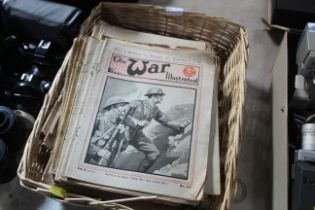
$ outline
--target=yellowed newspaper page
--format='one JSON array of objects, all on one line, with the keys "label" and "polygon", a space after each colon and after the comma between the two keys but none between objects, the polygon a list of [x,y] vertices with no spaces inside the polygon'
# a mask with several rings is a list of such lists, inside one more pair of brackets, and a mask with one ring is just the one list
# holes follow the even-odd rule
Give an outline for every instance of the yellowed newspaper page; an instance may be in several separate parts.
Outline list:
[{"label": "yellowed newspaper page", "polygon": [[199,50],[172,50],[159,47],[152,47],[114,40],[108,40],[100,64],[100,68],[92,74],[93,85],[86,99],[86,105],[82,113],[82,122],[80,122],[80,129],[76,135],[76,142],[73,146],[65,176],[71,178],[114,188],[174,197],[193,201],[200,200],[206,177],[214,83],[216,66],[207,53]]}]

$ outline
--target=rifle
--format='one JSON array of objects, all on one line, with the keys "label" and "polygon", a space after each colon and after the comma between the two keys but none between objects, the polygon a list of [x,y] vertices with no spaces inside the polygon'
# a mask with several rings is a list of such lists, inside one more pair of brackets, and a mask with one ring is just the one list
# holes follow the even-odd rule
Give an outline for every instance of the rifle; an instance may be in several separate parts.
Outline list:
[{"label": "rifle", "polygon": [[104,137],[109,136],[110,132],[111,133],[115,126],[113,126],[113,127],[107,130],[103,135],[98,137],[93,140],[93,142],[97,142],[99,140],[105,138],[103,139],[107,139]]},{"label": "rifle", "polygon": [[[108,154],[107,157],[104,157],[104,156],[99,160],[98,165],[110,165],[108,164],[107,164],[107,160],[111,158],[110,157],[112,154],[111,150],[110,152],[110,147],[119,133],[120,131],[120,125],[124,125],[126,120],[126,119],[131,112],[134,108],[129,107],[128,111],[126,113],[116,126],[116,127],[110,138],[106,144],[105,145],[103,149],[104,150],[109,152],[109,156]],[[120,142],[118,152],[120,151],[122,144],[122,140],[121,143]],[[118,154],[115,154],[115,156],[112,161],[114,161],[116,158]],[[106,164],[103,164],[104,161],[106,161]],[[111,162],[110,164],[112,164]]]}]

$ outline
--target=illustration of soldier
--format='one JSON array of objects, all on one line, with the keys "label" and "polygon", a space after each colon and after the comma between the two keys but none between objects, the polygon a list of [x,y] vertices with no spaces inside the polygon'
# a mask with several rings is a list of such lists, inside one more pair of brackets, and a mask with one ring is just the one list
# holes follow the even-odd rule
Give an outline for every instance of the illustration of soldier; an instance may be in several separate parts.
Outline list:
[{"label": "illustration of soldier", "polygon": [[[99,117],[97,127],[91,140],[88,150],[88,162],[92,164],[96,164],[102,166],[108,166],[112,151],[114,149],[117,147],[117,141],[119,140],[123,141],[123,138],[125,138],[125,130],[123,126],[118,127],[119,123],[126,114],[128,110],[128,102],[122,98],[114,96],[108,99],[105,104],[103,110],[103,114]],[[120,132],[113,133],[118,130]],[[111,142],[108,141],[111,140]]]},{"label": "illustration of soldier", "polygon": [[161,124],[174,130],[176,134],[182,133],[187,125],[191,123],[187,121],[180,124],[180,125],[169,120],[167,116],[161,111],[157,105],[162,103],[165,92],[160,88],[150,88],[145,95],[147,98],[144,100],[137,100],[130,102],[129,107],[128,115],[126,116],[125,123],[128,127],[129,137],[129,143],[138,150],[144,153],[145,157],[138,167],[137,172],[147,172],[157,159],[160,154],[160,152],[151,139],[150,139],[144,134],[143,130],[153,119]]}]

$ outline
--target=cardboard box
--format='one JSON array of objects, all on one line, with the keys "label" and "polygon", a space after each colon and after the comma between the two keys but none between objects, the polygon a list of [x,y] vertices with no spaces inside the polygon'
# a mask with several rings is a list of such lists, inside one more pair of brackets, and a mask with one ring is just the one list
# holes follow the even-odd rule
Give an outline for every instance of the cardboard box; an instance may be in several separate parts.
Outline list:
[{"label": "cardboard box", "polygon": [[288,148],[288,129],[287,125],[288,115],[288,97],[287,93],[288,87],[287,80],[282,78],[287,78],[288,68],[288,59],[287,32],[286,32],[282,41],[278,55],[272,71],[273,75],[272,80],[272,127],[273,131],[272,135],[273,141],[273,185],[272,196],[273,200],[272,204],[273,210],[288,210]]}]

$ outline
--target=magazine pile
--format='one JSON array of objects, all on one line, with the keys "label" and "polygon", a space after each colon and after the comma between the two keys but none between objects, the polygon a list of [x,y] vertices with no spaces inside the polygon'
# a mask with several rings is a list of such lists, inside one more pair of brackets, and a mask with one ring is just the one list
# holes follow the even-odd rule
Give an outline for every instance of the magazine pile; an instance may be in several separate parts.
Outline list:
[{"label": "magazine pile", "polygon": [[91,36],[81,36],[76,39],[68,56],[61,92],[42,129],[42,133],[47,134],[43,144],[53,149],[43,178],[77,193],[98,192],[98,196],[117,195],[115,199],[130,201],[134,199],[152,199],[163,202],[195,205],[200,203],[206,195],[220,195],[220,181],[217,97],[217,63],[210,47],[207,43],[180,39],[133,31],[112,26],[100,20],[94,25]]}]

